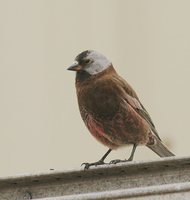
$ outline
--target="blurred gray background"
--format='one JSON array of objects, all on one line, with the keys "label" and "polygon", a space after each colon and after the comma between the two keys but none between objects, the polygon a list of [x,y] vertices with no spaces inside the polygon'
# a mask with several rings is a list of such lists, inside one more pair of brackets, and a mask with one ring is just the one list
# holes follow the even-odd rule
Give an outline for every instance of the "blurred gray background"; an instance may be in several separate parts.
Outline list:
[{"label": "blurred gray background", "polygon": [[[189,135],[190,92],[189,88],[190,84],[190,1],[186,0],[75,0],[0,0],[0,158],[1,162],[0,171],[0,176],[46,171],[52,168],[60,170],[78,168],[82,162],[91,161],[97,161],[105,152],[107,148],[98,143],[88,132],[80,117],[76,98],[74,82],[75,75],[65,69],[73,62],[75,56],[83,50],[92,49],[100,51],[110,59],[118,72],[122,76],[134,87],[142,102],[149,112],[162,138],[172,151],[179,156],[190,156],[189,149],[190,133]],[[135,156],[135,160],[141,160],[160,159],[155,154],[145,147],[139,147]],[[128,157],[132,147],[126,147],[111,154],[107,160]]]}]

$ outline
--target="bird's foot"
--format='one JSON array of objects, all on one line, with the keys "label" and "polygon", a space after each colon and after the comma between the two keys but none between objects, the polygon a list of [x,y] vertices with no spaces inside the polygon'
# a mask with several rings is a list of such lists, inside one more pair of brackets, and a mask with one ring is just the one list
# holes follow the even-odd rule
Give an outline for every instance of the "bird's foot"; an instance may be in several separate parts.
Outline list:
[{"label": "bird's foot", "polygon": [[84,169],[89,169],[89,167],[94,166],[102,165],[106,164],[103,160],[99,160],[99,161],[92,163],[82,163],[81,166],[84,165],[85,166]]},{"label": "bird's foot", "polygon": [[117,164],[117,163],[130,161],[131,160],[123,159],[125,160],[116,159],[115,160],[111,160],[109,164]]}]

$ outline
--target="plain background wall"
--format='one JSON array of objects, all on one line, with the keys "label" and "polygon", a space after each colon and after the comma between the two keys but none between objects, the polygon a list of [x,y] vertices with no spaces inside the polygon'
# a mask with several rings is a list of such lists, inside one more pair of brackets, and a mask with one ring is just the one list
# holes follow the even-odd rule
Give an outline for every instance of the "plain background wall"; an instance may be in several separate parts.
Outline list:
[{"label": "plain background wall", "polygon": [[[162,138],[177,156],[189,156],[190,147],[189,146],[190,136],[189,132],[190,94],[189,88],[190,84],[190,0],[93,0],[34,0],[30,1],[22,0],[0,0],[0,161],[0,176],[43,171],[47,171],[51,168],[62,170],[74,168],[78,168],[82,162],[91,161],[97,161],[105,152],[107,148],[98,143],[88,132],[80,117],[77,104],[74,83],[75,74],[65,70],[73,61],[75,56],[82,51],[88,49],[95,49],[106,55],[112,62],[119,74],[123,76],[135,89],[144,105],[149,112]],[[135,156],[135,160],[141,160],[160,159],[146,147],[139,147]],[[109,156],[108,160],[128,157],[132,147],[127,147],[114,152]]]}]

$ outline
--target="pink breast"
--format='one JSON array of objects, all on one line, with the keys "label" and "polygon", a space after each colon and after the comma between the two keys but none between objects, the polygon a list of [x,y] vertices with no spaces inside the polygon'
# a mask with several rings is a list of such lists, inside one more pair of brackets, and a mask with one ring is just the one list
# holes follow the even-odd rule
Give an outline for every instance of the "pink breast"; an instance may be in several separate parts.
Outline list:
[{"label": "pink breast", "polygon": [[101,124],[94,119],[91,115],[88,115],[86,119],[86,122],[85,123],[91,134],[100,142],[106,146],[107,146],[112,149],[116,148],[117,146],[117,145],[113,143],[109,137],[110,136],[106,134],[102,126],[102,124]]}]

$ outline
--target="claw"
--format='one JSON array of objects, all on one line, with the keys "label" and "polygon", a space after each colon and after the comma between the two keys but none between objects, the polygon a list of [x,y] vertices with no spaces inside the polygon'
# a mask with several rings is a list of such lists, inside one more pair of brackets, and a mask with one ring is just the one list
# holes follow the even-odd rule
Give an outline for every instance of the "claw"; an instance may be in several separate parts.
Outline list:
[{"label": "claw", "polygon": [[110,164],[116,164],[122,162],[126,162],[127,160],[126,159],[124,160],[117,159],[110,161],[109,165]]},{"label": "claw", "polygon": [[91,166],[90,163],[82,163],[81,166],[85,165],[84,168],[85,169],[87,169]]},{"label": "claw", "polygon": [[103,162],[105,161],[100,160],[99,161],[92,163],[82,163],[81,166],[84,165],[85,165],[84,169],[89,169],[90,166],[96,166],[105,164],[107,164]]}]

